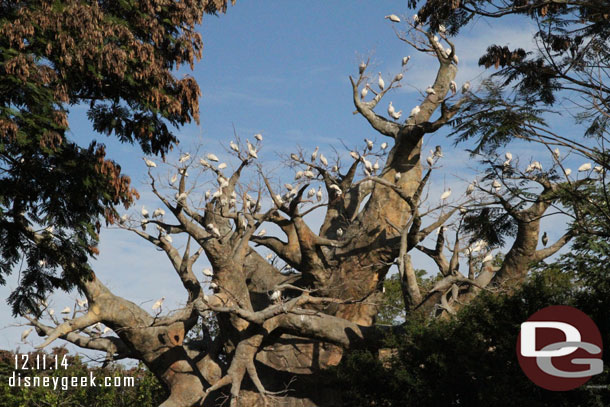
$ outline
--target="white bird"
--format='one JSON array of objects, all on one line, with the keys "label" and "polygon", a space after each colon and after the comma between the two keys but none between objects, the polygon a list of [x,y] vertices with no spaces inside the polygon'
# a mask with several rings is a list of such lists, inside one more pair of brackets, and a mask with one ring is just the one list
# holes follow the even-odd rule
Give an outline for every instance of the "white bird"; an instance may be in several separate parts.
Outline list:
[{"label": "white bird", "polygon": [[258,142],[259,140],[259,142],[263,140],[263,138],[262,134],[258,133],[254,135],[254,137]]},{"label": "white bird", "polygon": [[379,170],[380,166],[378,160],[376,160],[376,161],[373,165],[373,170],[375,171]]},{"label": "white bird", "polygon": [[141,214],[144,218],[148,218],[149,217],[149,213],[147,209],[143,206],[141,210]]},{"label": "white bird", "polygon": [[556,147],[553,151],[553,156],[556,158],[554,159],[559,159],[560,155],[560,150],[557,148]]},{"label": "white bird", "polygon": [[513,155],[509,152],[506,152],[505,155],[506,160],[509,162],[513,159]]},{"label": "white bird", "polygon": [[293,185],[289,183],[285,183],[284,186],[288,191],[289,189],[289,191],[294,189]]},{"label": "white bird", "polygon": [[451,194],[452,193],[451,188],[448,188],[447,190],[442,193],[440,199],[442,200],[446,200]]},{"label": "white bird", "polygon": [[172,185],[176,182],[178,177],[177,174],[175,174],[171,177],[170,181],[170,185]]},{"label": "white bird", "polygon": [[153,213],[152,217],[153,216],[155,218],[163,217],[165,215],[165,211],[161,208],[157,208]]},{"label": "white bird", "polygon": [[279,300],[281,296],[281,291],[277,290],[274,290],[269,296],[270,300],[274,301],[274,302]]},{"label": "white bird", "polygon": [[207,168],[211,168],[211,166],[209,162],[203,158],[201,158],[200,161],[199,161],[201,165]]},{"label": "white bird", "polygon": [[360,155],[356,152],[351,150],[350,155],[353,159],[358,160],[360,159]]},{"label": "white bird", "polygon": [[418,105],[411,110],[409,118],[417,115],[420,111],[420,106]]},{"label": "white bird", "polygon": [[388,106],[387,111],[390,116],[394,114],[395,113],[395,109],[391,101],[390,102]]},{"label": "white bird", "polygon": [[151,309],[155,311],[160,309],[165,299],[165,297],[162,297],[154,303]]},{"label": "white bird", "polygon": [[428,156],[426,160],[429,166],[432,167],[434,163],[434,157],[432,156]]},{"label": "white bird", "polygon": [[297,171],[295,174],[295,179],[297,180],[303,177],[304,173],[303,171]]},{"label": "white bird", "polygon": [[402,73],[398,73],[394,78],[394,81],[397,82],[401,81],[403,78],[404,77]]},{"label": "white bird", "polygon": [[473,191],[474,193],[475,187],[475,183],[470,183],[472,184],[469,184],[467,188],[466,193],[468,195],[472,194]]},{"label": "white bird", "polygon": [[431,95],[436,95],[436,93],[434,89],[433,90],[432,86],[430,86],[425,90],[426,94]]},{"label": "white bird", "polygon": [[323,154],[320,154],[320,162],[325,166],[329,165],[328,164],[328,160],[326,158]]},{"label": "white bird", "polygon": [[417,22],[415,23],[419,22],[419,19],[418,14],[414,14],[413,17],[414,22]]},{"label": "white bird", "polygon": [[186,199],[188,195],[188,193],[187,192],[183,192],[181,193],[177,193],[175,196],[175,198],[177,202],[184,202]]},{"label": "white bird", "polygon": [[220,233],[219,229],[213,224],[211,223],[207,225],[206,228],[211,234],[217,238],[220,237]]},{"label": "white bird", "polygon": [[316,161],[314,160],[316,160],[319,149],[318,145],[312,153],[311,156],[311,161],[314,162]]},{"label": "white bird", "polygon": [[364,62],[361,62],[359,65],[359,73],[360,75],[363,74],[366,69],[366,65],[367,66]]},{"label": "white bird", "polygon": [[316,194],[317,201],[320,202],[322,200],[323,196],[321,185],[318,189],[317,193]]},{"label": "white bird", "polygon": [[[222,196],[222,194],[223,194],[221,189],[220,189],[216,191],[212,194],[212,199],[218,198]],[[206,191],[206,195],[207,197],[207,193]]]},{"label": "white bird", "polygon": [[365,159],[364,160],[364,164],[367,171],[371,173],[373,172],[373,167],[371,162]]},{"label": "white bird", "polygon": [[[373,141],[365,138],[364,140],[366,144],[369,151],[373,149],[374,146]],[[391,105],[391,102],[390,103]]]},{"label": "white bird", "polygon": [[498,180],[494,180],[492,184],[492,186],[495,190],[497,192],[501,189],[502,185]]},{"label": "white bird", "polygon": [[440,145],[437,145],[433,151],[431,151],[431,154],[435,157],[439,157],[439,158],[443,157],[442,149]]},{"label": "white bird", "polygon": [[262,230],[258,232],[257,236],[262,237],[266,234],[266,230],[264,229],[262,229]]},{"label": "white bird", "polygon": [[235,142],[231,141],[230,142],[229,144],[231,149],[236,152],[239,152],[239,147]]},{"label": "white bird", "polygon": [[385,83],[382,77],[380,72],[378,72],[378,88],[379,86],[380,90],[384,90],[385,86]]},{"label": "white bird", "polygon": [[256,150],[252,144],[247,140],[246,139],[247,145],[247,147],[249,155],[254,158],[258,158]]},{"label": "white bird", "polygon": [[596,166],[592,169],[597,173],[602,173],[603,171],[603,167],[601,166]]},{"label": "white bird", "polygon": [[283,199],[280,194],[276,194],[275,197],[278,202],[279,205],[283,205],[284,203]]},{"label": "white bird", "polygon": [[438,26],[438,31],[441,33],[445,33],[446,31],[446,30],[445,26],[441,24],[441,25]]},{"label": "white bird", "polygon": [[77,299],[77,301],[76,301],[78,306],[82,308],[83,308],[88,304],[87,299]]},{"label": "white bird", "polygon": [[338,185],[334,184],[331,184],[329,188],[335,190],[338,196],[342,194],[342,190],[341,189]]},{"label": "white bird", "polygon": [[455,81],[451,81],[450,84],[450,89],[453,95],[455,95],[457,92],[457,85]]},{"label": "white bird", "polygon": [[568,176],[572,173],[572,170],[570,168],[566,168],[568,169],[565,169],[565,175]]},{"label": "white bird", "polygon": [[315,188],[310,188],[310,189],[307,194],[308,199],[309,198],[312,198],[316,193]]},{"label": "white bird", "polygon": [[24,330],[21,335],[21,341],[25,343],[25,341],[30,334],[33,330],[33,328],[29,328],[25,330]]},{"label": "white bird", "polygon": [[217,162],[219,161],[218,157],[214,154],[212,153],[208,153],[206,156],[208,160],[212,161]]},{"label": "white bird", "polygon": [[218,165],[218,169],[221,170],[226,168],[227,166],[227,164],[226,163],[222,163]]},{"label": "white bird", "polygon": [[305,177],[310,178],[310,179],[315,178],[315,174],[310,170],[306,170],[308,171],[304,171],[303,174]]},{"label": "white bird", "polygon": [[336,172],[334,173],[338,172],[339,169],[337,165],[335,165],[331,168],[331,172]]},{"label": "white bird", "polygon": [[342,237],[343,236],[343,232],[342,228],[338,228],[336,232],[336,233],[338,237]]},{"label": "white bird", "polygon": [[292,152],[290,156],[291,158],[291,159],[295,161],[299,161],[299,156],[297,154],[293,153]]},{"label": "white bird", "polygon": [[462,87],[462,93],[467,93],[469,91],[470,87],[470,81],[469,83],[468,81],[464,83]]},{"label": "white bird", "polygon": [[179,159],[179,163],[182,163],[188,160],[189,159],[191,158],[190,153],[186,153],[182,155],[181,156]]},{"label": "white bird", "polygon": [[394,177],[395,183],[397,183],[401,178],[401,173],[399,172],[397,172]]},{"label": "white bird", "polygon": [[204,268],[202,271],[203,274],[208,277],[212,277],[213,276],[213,272],[211,268]]},{"label": "white bird", "polygon": [[392,118],[396,120],[400,119],[400,118],[402,114],[402,109],[401,111],[395,112],[392,114],[391,115]]},{"label": "white bird", "polygon": [[209,286],[211,289],[215,289],[218,288],[218,284],[214,283],[216,282],[211,282],[209,285]]},{"label": "white bird", "polygon": [[55,312],[54,309],[50,308],[48,312],[50,316],[53,316]]},{"label": "white bird", "polygon": [[590,163],[584,163],[586,164],[582,164],[578,169],[579,172],[582,172],[591,170],[592,166],[592,164]]},{"label": "white bird", "polygon": [[402,58],[402,66],[404,66],[409,62],[410,58],[410,56],[407,56]]},{"label": "white bird", "polygon": [[182,175],[186,177],[188,177],[188,173],[185,168],[180,168],[178,171],[180,175]]},{"label": "white bird", "polygon": [[391,14],[384,17],[385,19],[389,19],[392,22],[399,23],[401,21],[399,17],[398,16],[394,14]]},{"label": "white bird", "polygon": [[362,89],[360,93],[361,99],[365,99],[368,93],[368,85],[367,83],[363,89]]},{"label": "white bird", "polygon": [[382,150],[385,150],[388,146],[389,145],[385,142],[383,142],[380,146]]},{"label": "white bird", "polygon": [[69,314],[71,310],[70,307],[66,306],[61,312],[63,314]]},{"label": "white bird", "polygon": [[152,161],[145,158],[143,158],[147,167],[152,168],[153,168],[157,167],[156,163]]}]

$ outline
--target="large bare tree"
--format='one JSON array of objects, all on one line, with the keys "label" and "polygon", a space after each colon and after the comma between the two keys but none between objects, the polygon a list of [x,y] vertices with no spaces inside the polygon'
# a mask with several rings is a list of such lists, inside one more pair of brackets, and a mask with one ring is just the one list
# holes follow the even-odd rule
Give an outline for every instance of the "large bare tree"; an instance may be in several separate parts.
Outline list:
[{"label": "large bare tree", "polygon": [[[258,135],[253,139],[234,139],[226,149],[233,159],[228,166],[207,150],[183,154],[174,165],[148,162],[150,186],[161,208],[123,216],[116,225],[139,236],[164,252],[184,288],[186,305],[170,313],[152,312],[112,293],[95,274],[79,284],[87,300],[67,319],[60,321],[46,309],[40,318],[24,315],[44,339],[39,349],[60,338],[83,348],[105,352],[108,361],[129,358],[144,362],[170,390],[163,407],[215,405],[229,398],[231,406],[280,405],[296,406],[341,405],[334,392],[321,382],[319,372],[340,362],[344,351],[360,347],[379,349],[384,333],[401,327],[375,326],[384,279],[393,264],[398,267],[407,318],[423,314],[430,318],[448,317],[484,291],[510,291],[523,282],[532,263],[548,258],[568,243],[574,232],[567,230],[556,242],[541,241],[541,218],[557,213],[578,216],[558,201],[567,188],[578,189],[596,180],[595,167],[570,175],[561,152],[549,150],[545,165],[510,156],[485,156],[479,176],[436,195],[431,187],[432,173],[442,167],[444,156],[440,148],[422,152],[425,139],[446,126],[473,95],[468,83],[458,86],[454,81],[459,65],[455,47],[441,30],[432,33],[414,21],[397,38],[429,56],[438,69],[434,83],[422,93],[421,101],[408,116],[392,108],[381,109],[408,72],[408,59],[403,60],[403,70],[382,83],[381,75],[369,72],[368,61],[363,61],[356,76],[350,77],[355,109],[372,127],[371,135],[360,148],[324,155],[323,150],[297,150],[284,160],[286,167],[295,171],[294,180],[271,175],[256,154],[265,141]],[[414,261],[426,255],[437,267],[426,271],[436,277],[434,286],[426,291],[416,277]],[[325,212],[320,230],[313,230],[306,220],[308,214]],[[203,319],[201,336],[189,340],[188,333]],[[218,330],[212,333],[207,324],[213,314],[218,322]],[[201,275],[203,253],[212,267]],[[283,234],[264,234],[269,225],[275,225]],[[103,337],[100,324],[109,327],[115,334]]]}]

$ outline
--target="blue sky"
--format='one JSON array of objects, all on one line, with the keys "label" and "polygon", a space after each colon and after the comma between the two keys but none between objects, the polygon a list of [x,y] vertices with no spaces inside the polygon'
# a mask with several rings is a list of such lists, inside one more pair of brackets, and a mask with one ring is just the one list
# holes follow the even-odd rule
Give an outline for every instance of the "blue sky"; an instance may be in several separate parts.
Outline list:
[{"label": "blue sky", "polygon": [[[382,17],[391,13],[412,16],[413,11],[406,9],[404,1],[299,2],[281,1],[248,2],[242,0],[220,17],[206,16],[200,29],[204,40],[203,58],[195,67],[194,73],[183,67],[177,75],[189,73],[196,78],[202,90],[201,109],[201,125],[192,124],[178,130],[181,142],[178,150],[189,151],[202,142],[206,151],[221,151],[233,136],[233,126],[242,138],[261,132],[265,138],[260,156],[269,168],[277,167],[278,155],[293,151],[296,143],[310,151],[318,145],[330,155],[330,146],[341,148],[340,140],[351,146],[361,143],[365,137],[383,141],[360,116],[352,114],[351,89],[347,76],[357,74],[357,66],[362,59],[371,58],[370,72],[380,71],[388,79],[399,71],[402,56],[413,55],[402,88],[389,94],[377,108],[382,113],[391,99],[397,108],[407,112],[423,98],[420,94],[434,79],[437,62],[429,56],[419,55],[394,36],[392,23]],[[101,256],[93,263],[97,274],[114,292],[148,308],[158,297],[167,296],[167,308],[177,307],[186,297],[166,258],[136,236],[123,231],[106,230],[102,233]],[[504,21],[494,28],[482,20],[469,25],[454,41],[460,60],[457,82],[459,87],[466,79],[476,84],[483,72],[477,65],[478,58],[492,39],[503,45],[532,49],[531,26],[526,23]],[[113,139],[94,135],[84,115],[85,108],[73,107],[70,122],[74,138],[86,144],[94,137],[107,144],[108,155],[120,163],[142,194],[142,203],[150,208],[158,206],[144,186],[145,170],[141,153],[135,146],[120,144]],[[437,194],[448,185],[461,185],[472,176],[474,165],[462,148],[456,148],[440,133],[426,140],[428,146],[442,145],[446,153],[442,168],[436,175],[431,195]],[[30,345],[19,345],[19,334],[23,328],[8,326],[15,323],[6,304],[2,302],[0,310],[0,348],[28,350]],[[57,312],[67,305],[72,306],[75,296],[58,295],[53,298],[53,305]],[[511,151],[529,162],[531,147],[515,145]],[[6,287],[0,287],[0,296],[5,298],[17,282],[13,277]],[[551,240],[561,234],[561,229],[551,232]],[[41,341],[35,334],[29,338],[36,344]]]}]

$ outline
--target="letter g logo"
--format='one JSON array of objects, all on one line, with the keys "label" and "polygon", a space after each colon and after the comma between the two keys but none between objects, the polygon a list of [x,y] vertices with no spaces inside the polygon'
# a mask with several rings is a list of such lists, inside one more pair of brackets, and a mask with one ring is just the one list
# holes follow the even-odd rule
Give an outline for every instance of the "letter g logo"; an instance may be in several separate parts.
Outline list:
[{"label": "letter g logo", "polygon": [[551,306],[538,311],[522,324],[517,346],[517,354],[519,362],[524,372],[535,384],[549,390],[562,391],[568,390],[581,386],[593,376],[603,371],[601,335],[595,323],[585,314],[574,308],[566,306]]}]

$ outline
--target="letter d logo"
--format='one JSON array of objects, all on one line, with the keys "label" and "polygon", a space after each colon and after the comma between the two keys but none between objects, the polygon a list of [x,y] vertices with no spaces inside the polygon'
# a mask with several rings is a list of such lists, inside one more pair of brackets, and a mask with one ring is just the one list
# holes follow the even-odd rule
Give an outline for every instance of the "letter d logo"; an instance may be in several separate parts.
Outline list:
[{"label": "letter d logo", "polygon": [[603,369],[601,335],[595,323],[585,314],[579,310],[568,306],[549,306],[533,314],[526,322],[522,323],[517,343],[517,355],[520,366],[529,379],[539,386],[548,390],[559,391],[570,390],[580,386],[588,381],[592,375],[600,373]]}]

